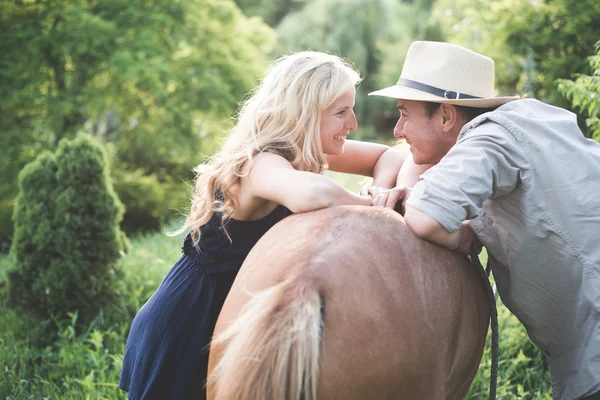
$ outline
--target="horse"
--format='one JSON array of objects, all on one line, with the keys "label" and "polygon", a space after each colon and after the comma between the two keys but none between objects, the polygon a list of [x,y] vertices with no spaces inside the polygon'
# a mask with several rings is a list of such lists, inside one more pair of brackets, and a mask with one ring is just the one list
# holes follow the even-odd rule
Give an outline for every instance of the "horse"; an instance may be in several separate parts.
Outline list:
[{"label": "horse", "polygon": [[402,215],[389,209],[355,206],[341,206],[288,217],[274,226],[259,240],[242,265],[217,321],[210,350],[207,398],[211,400],[251,400],[408,399],[414,400],[461,399],[468,389],[477,371],[483,352],[489,320],[489,311],[483,281],[466,257],[417,238],[405,224]]}]

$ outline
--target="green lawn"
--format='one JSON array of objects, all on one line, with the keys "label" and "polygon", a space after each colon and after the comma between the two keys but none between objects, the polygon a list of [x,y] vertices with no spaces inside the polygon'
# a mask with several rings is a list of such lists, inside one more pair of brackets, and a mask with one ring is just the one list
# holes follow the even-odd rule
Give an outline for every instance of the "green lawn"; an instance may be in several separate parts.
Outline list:
[{"label": "green lawn", "polygon": [[[6,294],[3,289],[0,295],[0,400],[27,399],[123,399],[127,397],[117,388],[127,331],[134,311],[120,324],[108,324],[101,313],[87,329],[77,329],[75,322],[62,324],[58,333],[49,330],[47,325],[10,309],[7,304]],[[120,262],[125,274],[128,291],[128,310],[137,310],[153,292],[180,255],[182,237],[171,237],[159,233],[135,237],[131,241],[131,250]],[[7,270],[12,267],[13,261],[9,255],[0,255],[0,281],[4,283]]]},{"label": "green lawn", "polygon": [[[49,330],[47,323],[37,322],[25,314],[13,311],[7,304],[5,282],[8,269],[13,268],[13,260],[8,254],[0,255],[0,400],[27,399],[125,399],[126,397],[117,387],[128,328],[134,313],[148,298],[180,255],[182,237],[169,237],[160,233],[133,237],[130,252],[119,261],[125,273],[128,316],[119,323],[109,323],[104,314],[100,314],[92,324],[84,329],[78,328],[74,315],[71,323],[63,323],[58,333]],[[549,399],[549,373],[545,372],[540,353],[527,338],[524,329],[512,315],[500,303],[500,368],[498,394],[499,399]],[[475,400],[488,398],[490,358],[488,342],[480,369],[466,398]]]}]

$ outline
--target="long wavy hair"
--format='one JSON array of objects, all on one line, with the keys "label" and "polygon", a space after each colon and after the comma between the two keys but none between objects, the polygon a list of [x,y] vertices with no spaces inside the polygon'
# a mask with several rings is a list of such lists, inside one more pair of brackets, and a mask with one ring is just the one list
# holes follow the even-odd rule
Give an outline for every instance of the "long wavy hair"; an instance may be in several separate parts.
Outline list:
[{"label": "long wavy hair", "polygon": [[223,228],[238,206],[235,190],[241,178],[249,173],[253,158],[264,151],[282,156],[297,170],[321,173],[326,167],[326,157],[322,149],[320,126],[323,112],[336,100],[360,82],[361,78],[349,63],[339,57],[324,53],[307,51],[289,54],[275,61],[268,69],[259,86],[253,90],[239,108],[237,120],[220,152],[213,157],[207,168],[203,166],[204,173],[197,168],[196,184],[190,212],[180,232],[190,230],[194,246],[198,246],[201,234],[199,229],[209,221],[215,212],[221,213]]}]

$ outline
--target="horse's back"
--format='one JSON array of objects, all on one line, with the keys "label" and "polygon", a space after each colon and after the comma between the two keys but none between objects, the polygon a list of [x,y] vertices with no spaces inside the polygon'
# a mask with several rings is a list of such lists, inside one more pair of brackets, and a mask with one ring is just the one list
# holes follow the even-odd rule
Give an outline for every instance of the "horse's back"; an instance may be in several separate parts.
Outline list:
[{"label": "horse's back", "polygon": [[[405,225],[401,216],[389,210],[363,207],[339,207],[306,214],[291,216],[275,226],[259,241],[246,260],[226,301],[215,331],[215,336],[238,315],[239,311],[252,295],[278,283],[295,281],[314,288],[322,300],[323,332],[319,359],[318,398],[360,399],[367,398],[458,399],[464,394],[477,370],[483,349],[489,316],[482,282],[466,258],[416,238]],[[211,367],[219,356],[218,348],[214,358],[211,354]]]}]

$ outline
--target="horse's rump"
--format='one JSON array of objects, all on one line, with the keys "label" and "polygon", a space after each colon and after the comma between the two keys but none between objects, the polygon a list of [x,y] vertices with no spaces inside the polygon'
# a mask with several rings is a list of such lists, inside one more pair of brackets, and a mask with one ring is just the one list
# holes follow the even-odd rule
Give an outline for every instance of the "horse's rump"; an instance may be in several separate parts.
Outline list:
[{"label": "horse's rump", "polygon": [[[209,372],[222,359],[228,360],[225,368],[211,378],[208,387],[209,398],[224,399],[309,399],[314,392],[322,399],[461,399],[477,371],[484,345],[489,315],[482,282],[467,258],[416,238],[405,225],[401,216],[389,210],[365,207],[337,207],[315,212],[291,216],[277,224],[255,246],[244,263],[221,312],[215,331],[217,342],[212,345]],[[235,324],[231,325],[247,303],[247,307]],[[228,326],[230,330],[223,335],[219,336]]]}]

